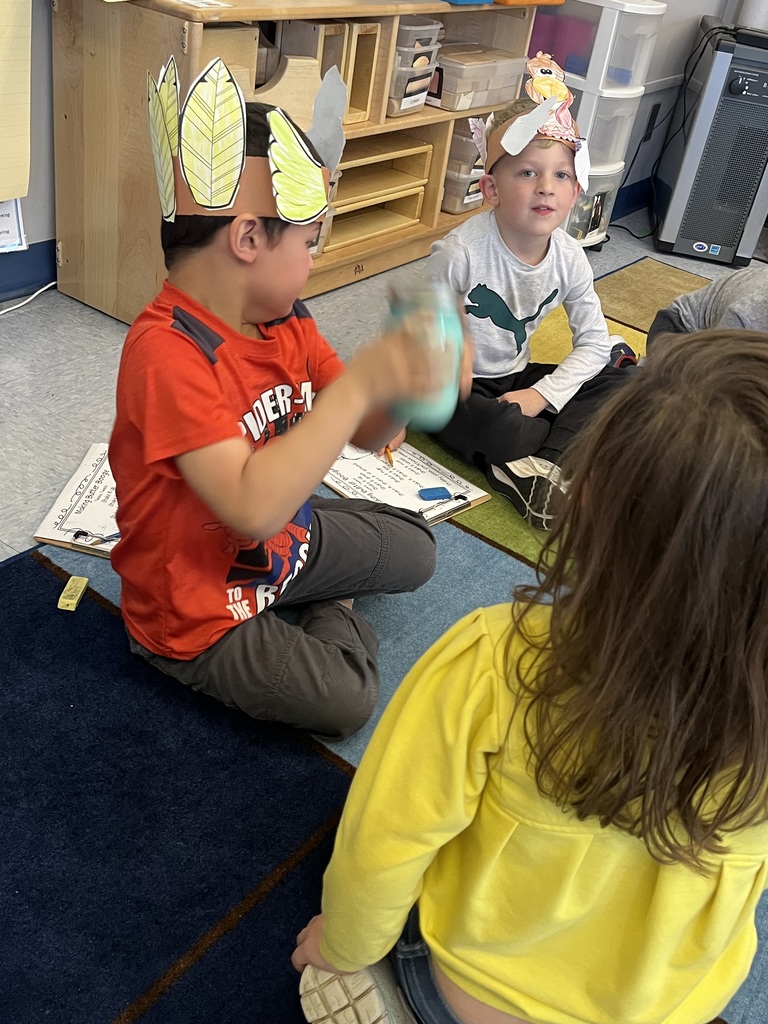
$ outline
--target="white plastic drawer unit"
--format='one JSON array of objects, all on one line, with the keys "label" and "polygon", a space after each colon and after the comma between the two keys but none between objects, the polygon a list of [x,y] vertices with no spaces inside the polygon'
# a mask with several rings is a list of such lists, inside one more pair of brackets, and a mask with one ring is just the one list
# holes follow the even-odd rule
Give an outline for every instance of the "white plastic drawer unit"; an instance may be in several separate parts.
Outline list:
[{"label": "white plastic drawer unit", "polygon": [[529,53],[534,54],[539,50],[550,53],[566,73],[566,82],[571,88],[580,86],[593,90],[644,85],[656,40],[668,5],[657,0],[566,0],[562,6],[537,9]]},{"label": "white plastic drawer unit", "polygon": [[589,241],[597,236],[604,237],[624,174],[624,161],[611,165],[594,166],[590,172],[589,186],[586,192],[580,194],[565,226],[568,233],[579,241]]},{"label": "white plastic drawer unit", "polygon": [[572,87],[574,101],[570,111],[577,122],[580,135],[588,140],[590,158],[592,165],[611,164],[624,159],[637,112],[644,90],[643,85],[635,88],[604,90],[594,93]]}]

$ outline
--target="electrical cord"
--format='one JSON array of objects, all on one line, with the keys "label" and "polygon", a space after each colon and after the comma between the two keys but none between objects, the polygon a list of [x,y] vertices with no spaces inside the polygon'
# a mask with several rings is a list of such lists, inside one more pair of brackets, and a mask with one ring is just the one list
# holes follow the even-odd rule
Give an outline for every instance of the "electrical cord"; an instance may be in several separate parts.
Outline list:
[{"label": "electrical cord", "polygon": [[[703,54],[705,47],[712,35],[727,28],[723,26],[718,26],[709,29],[705,35],[694,48],[686,61],[683,71],[683,79],[678,88],[676,96],[668,112],[658,121],[654,124],[649,133],[640,139],[622,179],[621,188],[626,182],[644,142],[649,140],[659,127],[671,118],[675,111],[680,98],[684,96],[693,75]],[[697,58],[696,63],[689,73],[688,65],[700,47],[702,51]]]},{"label": "electrical cord", "polygon": [[[694,114],[698,104],[698,98],[689,112],[687,108],[687,90],[712,38],[719,33],[731,31],[732,27],[720,24],[708,29],[690,54],[684,67],[684,77],[671,112],[675,111],[682,96],[683,107],[681,123],[672,134],[668,134],[656,159],[652,166],[650,176],[651,198],[649,206],[649,215],[651,223],[651,234],[657,233],[661,219],[656,187],[658,171],[663,157],[672,142],[685,128],[687,132],[687,120]],[[695,61],[692,67],[688,70],[689,65],[695,56]],[[684,139],[688,137],[684,134]]]},{"label": "electrical cord", "polygon": [[50,288],[55,286],[58,282],[52,281],[42,287],[18,304],[0,310],[0,316],[18,309],[30,302],[40,294]]},{"label": "electrical cord", "polygon": [[[729,31],[733,27],[718,25],[709,28],[694,47],[686,61],[683,71],[683,77],[674,100],[668,112],[654,124],[650,131],[642,136],[625,171],[619,189],[625,185],[644,143],[648,141],[658,128],[672,118],[682,98],[683,105],[683,119],[681,127],[685,124],[686,119],[695,111],[695,106],[688,113],[686,102],[686,94],[691,81],[712,37],[721,31]],[[650,178],[651,185],[652,203],[647,206],[651,227],[647,233],[640,235],[625,226],[615,222],[612,226],[627,232],[634,238],[642,240],[655,234],[659,225],[655,187],[655,177],[662,158],[672,140],[680,133],[680,127],[666,139],[659,154],[652,167]],[[695,63],[689,70],[690,61],[695,58]]]}]

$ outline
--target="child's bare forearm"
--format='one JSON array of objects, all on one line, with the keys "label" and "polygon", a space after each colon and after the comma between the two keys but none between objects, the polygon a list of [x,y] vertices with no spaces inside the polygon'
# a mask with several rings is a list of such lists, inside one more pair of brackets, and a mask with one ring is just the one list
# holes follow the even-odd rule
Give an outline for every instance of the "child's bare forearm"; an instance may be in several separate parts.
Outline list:
[{"label": "child's bare forearm", "polygon": [[505,401],[511,404],[517,404],[524,416],[535,417],[545,410],[549,404],[547,399],[535,388],[530,388],[507,392],[500,396],[498,401]]},{"label": "child's bare forearm", "polygon": [[253,450],[244,438],[234,438],[185,453],[176,459],[178,469],[189,486],[214,514],[236,532],[257,540],[266,540],[280,532],[316,488],[368,410],[369,401],[355,380],[344,375],[328,387],[302,421],[280,436],[272,438],[266,445]]},{"label": "child's bare forearm", "polygon": [[320,483],[346,443],[352,439],[368,447],[380,447],[393,438],[403,424],[394,421],[385,410],[400,398],[419,398],[434,391],[440,382],[439,372],[425,349],[415,345],[404,331],[392,331],[357,353],[344,373],[319,393],[310,411],[291,430],[253,451],[243,439],[233,439],[177,457],[178,468],[194,492],[230,527],[254,539],[265,540],[279,532]]},{"label": "child's bare forearm", "polygon": [[368,411],[369,400],[353,379],[345,375],[332,384],[317,397],[311,411],[288,432],[252,453],[244,472],[244,481],[252,500],[247,502],[251,508],[259,509],[248,535],[263,539],[270,537],[281,530],[298,508],[318,486],[346,443],[356,435],[360,423]]},{"label": "child's bare forearm", "polygon": [[391,441],[403,428],[403,423],[394,419],[386,409],[379,409],[368,414],[360,424],[355,434],[351,439],[352,443],[362,448],[368,448],[374,451],[378,450]]}]

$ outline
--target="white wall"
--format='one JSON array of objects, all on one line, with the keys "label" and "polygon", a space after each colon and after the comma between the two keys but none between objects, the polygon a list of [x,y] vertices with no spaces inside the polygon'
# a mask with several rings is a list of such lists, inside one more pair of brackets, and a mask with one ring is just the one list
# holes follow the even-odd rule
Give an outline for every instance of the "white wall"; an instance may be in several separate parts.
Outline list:
[{"label": "white wall", "polygon": [[30,178],[28,195],[22,201],[22,214],[27,240],[30,244],[55,238],[53,130],[51,36],[51,9],[50,0],[32,0],[32,28]]},{"label": "white wall", "polygon": [[735,0],[667,0],[667,9],[662,18],[661,30],[657,37],[653,56],[647,78],[647,91],[659,91],[679,83],[685,62],[693,47],[697,27],[702,16],[709,15],[725,18],[727,6],[735,6]]}]

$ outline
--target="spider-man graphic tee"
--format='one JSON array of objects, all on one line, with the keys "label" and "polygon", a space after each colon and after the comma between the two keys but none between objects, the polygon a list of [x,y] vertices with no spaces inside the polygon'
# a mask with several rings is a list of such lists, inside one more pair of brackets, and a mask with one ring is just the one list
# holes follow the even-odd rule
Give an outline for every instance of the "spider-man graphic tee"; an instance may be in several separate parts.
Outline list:
[{"label": "spider-man graphic tee", "polygon": [[275,603],[305,563],[310,543],[311,510],[306,502],[282,531],[264,543],[240,535],[218,520],[181,477],[174,461],[178,455],[231,438],[245,436],[255,449],[286,431],[310,409],[314,395],[343,372],[343,362],[320,334],[306,307],[297,300],[288,318],[258,327],[264,338],[256,339],[237,333],[189,296],[165,282],[161,293],[138,317],[126,337],[118,375],[115,423],[110,442],[110,463],[116,483],[120,539],[111,556],[122,583],[122,612],[128,630],[139,643],[159,655],[188,661],[209,647],[229,629]]}]

